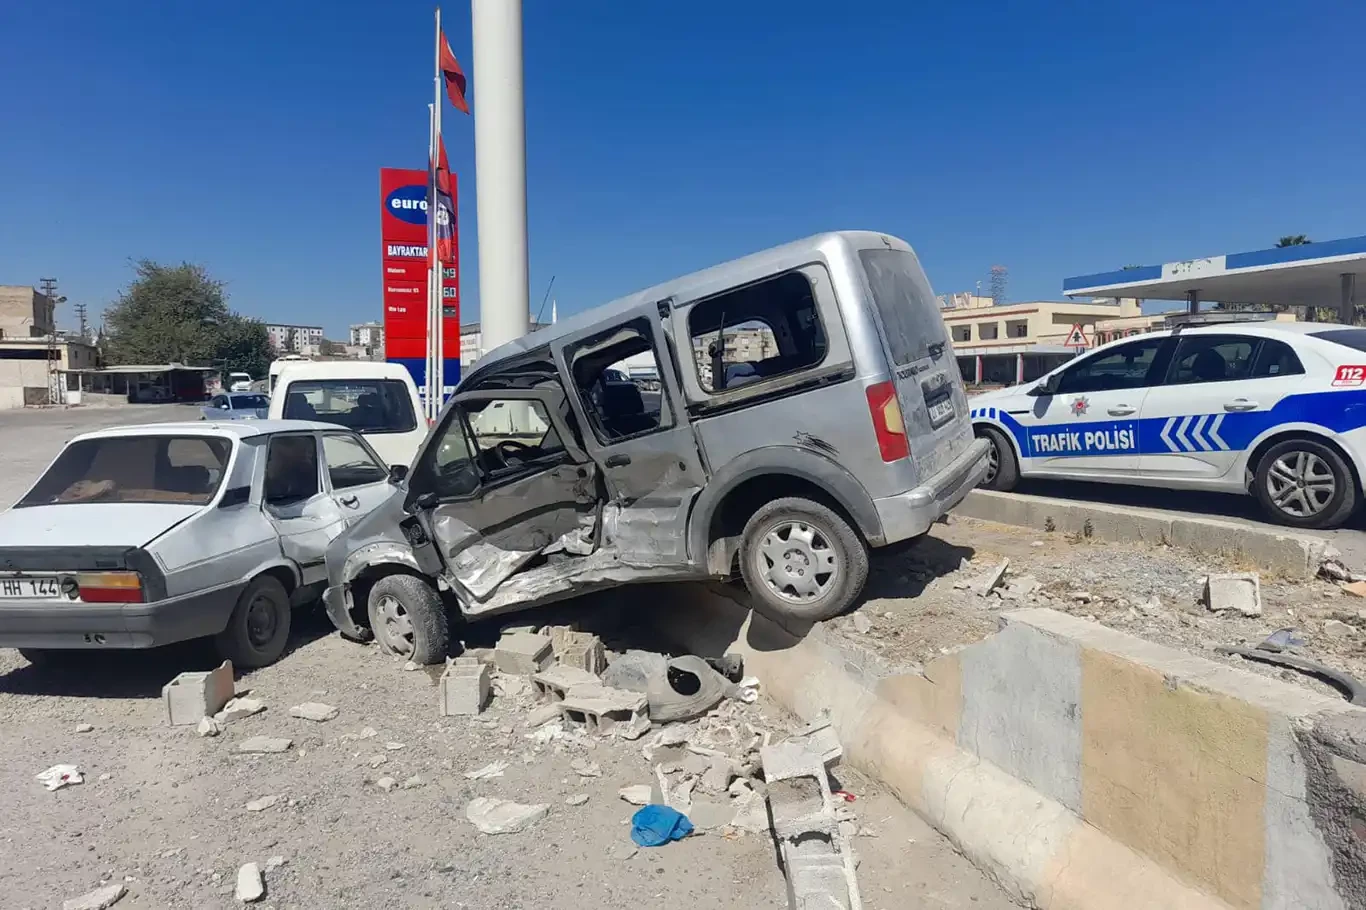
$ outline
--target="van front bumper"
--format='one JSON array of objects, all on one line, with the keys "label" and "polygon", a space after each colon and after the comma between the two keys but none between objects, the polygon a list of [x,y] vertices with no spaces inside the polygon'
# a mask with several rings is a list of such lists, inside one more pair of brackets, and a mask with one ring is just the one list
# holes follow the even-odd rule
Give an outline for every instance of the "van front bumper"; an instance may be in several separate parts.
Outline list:
[{"label": "van front bumper", "polygon": [[0,601],[0,647],[44,649],[137,649],[154,647],[216,634],[224,629],[245,585],[235,584],[150,603],[118,604],[89,604],[58,601]]},{"label": "van front bumper", "polygon": [[985,478],[988,470],[989,441],[978,438],[963,453],[926,483],[898,495],[873,501],[882,524],[886,542],[891,543],[916,537],[928,531],[932,524],[956,505]]}]

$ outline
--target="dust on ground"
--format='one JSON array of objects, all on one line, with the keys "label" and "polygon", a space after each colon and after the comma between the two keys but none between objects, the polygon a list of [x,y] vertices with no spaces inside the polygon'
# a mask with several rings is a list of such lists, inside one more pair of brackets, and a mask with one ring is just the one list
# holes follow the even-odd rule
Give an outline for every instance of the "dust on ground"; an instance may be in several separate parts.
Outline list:
[{"label": "dust on ground", "polygon": [[[1108,543],[1056,532],[1049,533],[954,517],[913,544],[883,558],[874,553],[866,600],[858,611],[827,623],[831,629],[899,666],[917,668],[937,656],[986,638],[998,629],[1002,612],[1028,607],[1048,607],[1159,643],[1329,694],[1340,694],[1319,680],[1288,670],[1216,654],[1213,649],[1222,645],[1254,647],[1280,628],[1294,628],[1306,643],[1295,652],[1366,681],[1366,601],[1325,580],[1306,582],[1260,573],[1263,616],[1210,612],[1200,601],[1204,578],[1208,573],[1248,571],[1248,566],[1197,555],[1183,549],[1134,543]],[[984,598],[969,587],[1005,558],[1010,560],[1005,586]],[[1041,586],[1033,594],[1016,594],[1010,587],[1031,577]]]},{"label": "dust on ground", "polygon": [[[663,904],[693,908],[786,908],[785,887],[771,836],[704,834],[656,849],[635,849],[628,836],[633,807],[618,797],[617,789],[653,779],[640,742],[572,737],[538,744],[526,726],[532,696],[497,696],[482,717],[438,717],[438,692],[428,672],[404,672],[402,663],[337,637],[320,615],[299,616],[291,651],[278,665],[239,676],[236,689],[266,702],[266,712],[231,722],[217,738],[199,738],[193,726],[169,728],[159,688],[178,671],[213,667],[216,659],[200,644],[149,652],[85,654],[69,668],[32,667],[14,650],[0,653],[0,784],[7,796],[0,818],[0,907],[52,907],[108,882],[126,882],[129,891],[116,908],[242,906],[232,894],[239,865],[281,858],[285,864],[267,870],[264,908],[383,907],[571,908]],[[858,876],[868,910],[913,906],[999,910],[1014,906],[997,887],[880,785],[838,765],[835,784],[856,795]],[[465,817],[466,806],[477,795],[550,805],[548,816],[520,834],[481,835]],[[751,706],[734,705],[746,721],[780,736],[799,724],[763,698]],[[57,763],[77,764],[86,782],[48,793],[34,776]],[[289,737],[294,747],[283,754],[243,755],[235,751],[244,738],[261,735]],[[336,706],[340,715],[324,724],[288,716],[290,706],[310,701]],[[502,776],[470,780],[464,774],[498,760],[509,763]],[[571,766],[578,759],[598,765],[601,777],[583,777]],[[278,796],[270,807],[252,812],[247,803]]]}]

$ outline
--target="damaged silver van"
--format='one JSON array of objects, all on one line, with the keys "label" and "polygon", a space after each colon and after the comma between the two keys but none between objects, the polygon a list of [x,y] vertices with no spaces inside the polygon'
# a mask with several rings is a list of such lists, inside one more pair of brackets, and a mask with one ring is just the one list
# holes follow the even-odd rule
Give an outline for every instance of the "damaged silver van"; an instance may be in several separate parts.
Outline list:
[{"label": "damaged silver van", "polygon": [[[391,499],[334,541],[327,552],[329,617],[343,634],[426,663],[446,656],[448,604],[468,619],[506,613],[625,583],[742,576],[760,610],[809,622],[836,615],[856,602],[867,578],[869,549],[917,537],[976,486],[987,470],[988,445],[973,435],[962,384],[933,292],[915,255],[906,242],[878,233],[841,231],[794,242],[667,282],[522,337],[491,352],[465,377]],[[657,382],[636,382],[642,362],[653,362]]]}]

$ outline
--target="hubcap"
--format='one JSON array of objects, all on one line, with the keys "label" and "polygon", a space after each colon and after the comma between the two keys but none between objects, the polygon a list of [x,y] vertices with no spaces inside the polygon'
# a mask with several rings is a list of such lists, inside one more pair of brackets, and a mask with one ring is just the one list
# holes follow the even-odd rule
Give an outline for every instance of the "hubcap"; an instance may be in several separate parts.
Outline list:
[{"label": "hubcap", "polygon": [[754,556],[757,572],[772,592],[793,603],[806,603],[820,599],[833,588],[839,576],[839,565],[836,553],[829,541],[819,529],[805,522],[787,521],[773,526],[764,537]]},{"label": "hubcap", "polygon": [[398,654],[411,654],[414,648],[412,623],[402,604],[394,596],[386,595],[381,597],[377,605],[378,621],[375,633],[388,648]]},{"label": "hubcap", "polygon": [[1267,472],[1266,491],[1273,504],[1288,515],[1300,518],[1310,517],[1323,511],[1335,497],[1336,483],[1331,466],[1316,454],[1305,451],[1292,451],[1279,456]]},{"label": "hubcap", "polygon": [[995,479],[999,470],[1000,460],[1000,453],[994,440],[989,440],[990,444],[988,454],[988,468],[984,483],[988,484],[992,483]]},{"label": "hubcap", "polygon": [[254,647],[261,648],[268,644],[274,637],[278,623],[277,614],[273,602],[267,596],[261,595],[253,599],[247,613],[247,628],[248,640]]}]

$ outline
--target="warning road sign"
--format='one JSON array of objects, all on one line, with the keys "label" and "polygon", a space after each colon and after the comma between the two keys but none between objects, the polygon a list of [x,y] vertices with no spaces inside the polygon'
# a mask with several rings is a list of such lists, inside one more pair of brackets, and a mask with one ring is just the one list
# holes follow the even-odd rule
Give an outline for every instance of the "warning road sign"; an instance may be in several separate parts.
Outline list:
[{"label": "warning road sign", "polygon": [[1064,342],[1064,346],[1084,349],[1089,347],[1089,341],[1086,335],[1082,324],[1074,324]]}]

